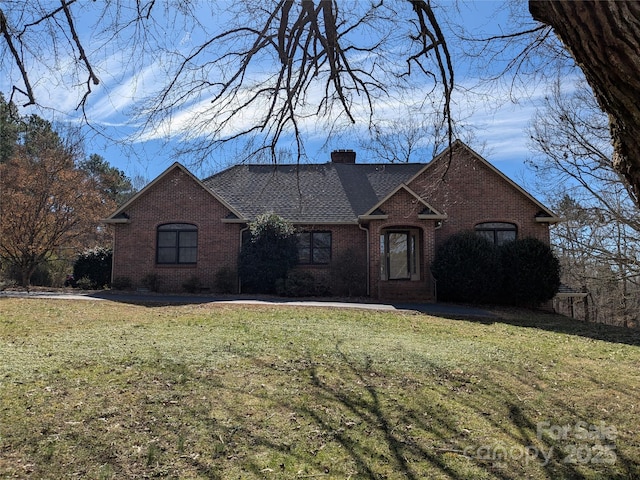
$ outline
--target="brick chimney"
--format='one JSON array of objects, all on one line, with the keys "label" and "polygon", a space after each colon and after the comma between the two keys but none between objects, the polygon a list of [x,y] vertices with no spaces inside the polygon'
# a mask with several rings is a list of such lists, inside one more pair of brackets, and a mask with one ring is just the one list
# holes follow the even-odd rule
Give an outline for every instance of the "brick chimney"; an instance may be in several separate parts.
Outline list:
[{"label": "brick chimney", "polygon": [[356,153],[354,150],[344,149],[336,150],[331,152],[331,159],[332,163],[349,164],[355,164],[356,160]]}]

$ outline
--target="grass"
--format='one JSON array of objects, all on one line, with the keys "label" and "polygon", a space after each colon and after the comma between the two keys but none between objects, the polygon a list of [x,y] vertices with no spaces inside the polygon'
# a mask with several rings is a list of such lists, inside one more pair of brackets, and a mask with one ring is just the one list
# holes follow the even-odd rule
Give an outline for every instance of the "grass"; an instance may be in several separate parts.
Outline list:
[{"label": "grass", "polygon": [[638,434],[640,335],[634,331],[584,324],[548,314],[502,311],[491,321],[464,321],[400,312],[224,305],[150,306],[85,301],[1,299],[0,310],[0,478],[69,478],[294,479],[299,478],[406,479],[575,479],[640,478],[640,442]]}]

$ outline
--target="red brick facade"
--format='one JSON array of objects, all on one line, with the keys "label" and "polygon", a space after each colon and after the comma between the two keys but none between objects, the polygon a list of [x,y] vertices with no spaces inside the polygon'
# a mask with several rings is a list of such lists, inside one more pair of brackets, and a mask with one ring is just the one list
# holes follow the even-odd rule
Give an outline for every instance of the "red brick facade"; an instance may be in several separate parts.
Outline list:
[{"label": "red brick facade", "polygon": [[[113,278],[124,277],[130,279],[134,287],[140,288],[144,277],[148,275],[158,275],[161,289],[167,291],[181,291],[183,283],[193,277],[197,278],[205,286],[213,286],[216,272],[224,266],[235,270],[239,251],[242,224],[226,223],[222,221],[230,212],[182,168],[174,168],[144,191],[125,210],[129,223],[116,223],[114,237]],[[156,261],[157,226],[170,223],[186,223],[195,225],[198,229],[198,244],[197,261],[195,265],[159,265]]]},{"label": "red brick facade", "polygon": [[[447,152],[426,165],[407,185],[401,186],[378,205],[376,211],[362,216],[352,224],[330,224],[296,225],[302,231],[332,231],[331,263],[327,265],[306,265],[297,267],[307,270],[330,285],[333,281],[332,268],[348,254],[355,264],[368,265],[366,291],[372,298],[381,298],[434,300],[434,289],[430,268],[438,244],[453,233],[473,229],[480,222],[506,222],[516,225],[518,238],[533,237],[549,243],[549,224],[554,218],[541,219],[541,213],[549,217],[549,211],[466,146],[458,142],[453,147],[451,158]],[[157,274],[163,291],[181,291],[183,282],[194,277],[214,292],[216,274],[222,267],[236,271],[242,232],[247,223],[234,216],[233,208],[211,192],[185,169],[176,164],[152,183],[107,221],[115,224],[113,278],[127,277],[137,289],[142,286],[144,276]],[[197,262],[192,265],[162,265],[157,263],[157,227],[169,223],[188,223],[198,228]],[[387,261],[381,248],[381,235],[395,231],[412,232],[416,240],[415,274],[409,279],[386,279],[382,272]]]},{"label": "red brick facade", "polygon": [[535,220],[540,213],[542,206],[464,145],[458,144],[453,147],[451,160],[447,153],[443,154],[428,165],[424,172],[411,182],[410,187],[441,212],[446,213],[448,218],[436,232],[436,246],[453,234],[461,231],[472,230],[477,224],[485,222],[503,222],[512,223],[517,226],[518,238],[534,237],[549,244],[549,224]]},{"label": "red brick facade", "polygon": [[[390,198],[380,205],[380,209],[388,216],[384,220],[374,220],[369,223],[370,241],[370,295],[376,298],[393,298],[409,300],[416,299],[433,299],[433,285],[429,267],[433,261],[434,251],[434,242],[435,220],[422,220],[418,216],[425,206],[405,189],[400,189]],[[381,277],[381,265],[385,260],[382,256],[380,236],[386,231],[401,230],[417,229],[420,234],[417,251],[418,250],[419,278],[403,280],[386,280]]]}]

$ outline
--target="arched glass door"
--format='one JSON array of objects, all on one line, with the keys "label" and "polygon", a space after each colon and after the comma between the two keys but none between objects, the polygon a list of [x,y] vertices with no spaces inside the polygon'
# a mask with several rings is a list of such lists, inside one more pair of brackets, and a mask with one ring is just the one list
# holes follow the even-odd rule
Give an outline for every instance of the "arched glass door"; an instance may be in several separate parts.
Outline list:
[{"label": "arched glass door", "polygon": [[419,230],[415,229],[395,229],[384,231],[380,237],[381,271],[381,279],[386,280],[419,280],[420,276],[419,263]]}]

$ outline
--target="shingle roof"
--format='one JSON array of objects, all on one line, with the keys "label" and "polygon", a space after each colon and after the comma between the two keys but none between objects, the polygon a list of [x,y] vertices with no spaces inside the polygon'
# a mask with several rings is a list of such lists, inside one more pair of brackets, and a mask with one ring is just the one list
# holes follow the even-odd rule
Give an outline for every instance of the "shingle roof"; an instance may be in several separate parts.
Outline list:
[{"label": "shingle roof", "polygon": [[561,283],[555,296],[562,297],[584,297],[588,296],[588,293],[585,286],[580,290],[562,283]]},{"label": "shingle roof", "polygon": [[233,207],[246,219],[252,219],[261,213],[273,212],[292,222],[307,223],[351,223],[357,221],[358,216],[367,212],[395,188],[413,178],[425,165],[416,163],[400,164],[349,164],[328,163],[324,164],[280,165],[237,165],[203,180],[203,184]]}]

